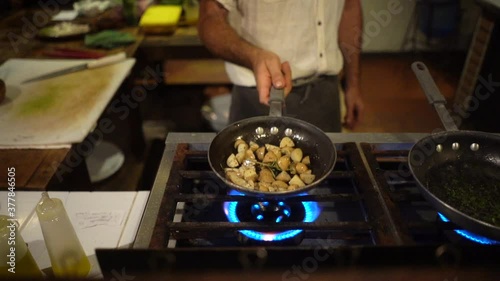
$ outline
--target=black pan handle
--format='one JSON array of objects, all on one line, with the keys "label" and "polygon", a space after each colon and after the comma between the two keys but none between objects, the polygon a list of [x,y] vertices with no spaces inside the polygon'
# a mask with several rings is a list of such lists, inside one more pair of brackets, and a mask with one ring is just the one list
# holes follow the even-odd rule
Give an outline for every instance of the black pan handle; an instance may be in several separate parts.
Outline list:
[{"label": "black pan handle", "polygon": [[446,101],[439,89],[435,83],[428,69],[424,63],[419,61],[412,63],[412,68],[430,104],[432,104],[437,112],[440,118],[441,122],[447,131],[457,131],[458,129],[453,119],[449,113],[445,105]]},{"label": "black pan handle", "polygon": [[270,91],[270,99],[269,103],[270,109],[269,116],[274,117],[282,117],[283,115],[284,107],[285,103],[284,98],[284,89],[279,89],[272,87]]}]

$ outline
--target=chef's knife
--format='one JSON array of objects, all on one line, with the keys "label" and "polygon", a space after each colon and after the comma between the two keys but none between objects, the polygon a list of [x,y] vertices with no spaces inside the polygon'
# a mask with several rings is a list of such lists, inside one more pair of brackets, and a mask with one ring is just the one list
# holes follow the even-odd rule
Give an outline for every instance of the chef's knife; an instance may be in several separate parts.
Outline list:
[{"label": "chef's knife", "polygon": [[26,83],[42,80],[59,76],[75,72],[104,66],[125,60],[127,55],[123,52],[121,52],[116,54],[97,59],[90,62],[72,67],[67,68],[57,71],[46,74],[29,79],[22,82],[23,84]]}]

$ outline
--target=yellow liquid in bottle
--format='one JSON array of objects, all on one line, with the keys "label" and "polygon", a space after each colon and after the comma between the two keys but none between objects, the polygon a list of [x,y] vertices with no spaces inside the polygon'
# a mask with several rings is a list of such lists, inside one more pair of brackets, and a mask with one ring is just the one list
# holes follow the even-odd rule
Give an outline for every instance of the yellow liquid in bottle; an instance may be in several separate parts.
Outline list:
[{"label": "yellow liquid in bottle", "polygon": [[61,257],[57,263],[53,263],[52,268],[53,272],[55,276],[64,277],[86,277],[90,271],[91,267],[89,260],[86,256],[78,258],[78,255],[75,255],[76,253],[69,251]]},{"label": "yellow liquid in bottle", "polygon": [[87,276],[91,269],[91,265],[80,242],[68,216],[61,200],[57,198],[51,199],[46,193],[42,193],[42,199],[37,206],[36,210],[40,223],[50,259],[54,276],[63,278],[72,277],[82,278]]},{"label": "yellow liquid in bottle", "polygon": [[[18,230],[19,226],[17,222],[13,222],[11,217],[3,215],[0,215],[0,279],[4,279],[9,280],[18,278],[29,279],[41,279],[43,276],[27,245]],[[11,240],[14,236],[16,240]]]},{"label": "yellow liquid in bottle", "polygon": [[39,268],[29,250],[20,260],[16,260],[15,269],[15,273],[8,271],[10,267],[9,265],[0,267],[0,279],[4,279],[4,277],[9,279],[14,278],[35,278],[39,279],[44,278]]}]

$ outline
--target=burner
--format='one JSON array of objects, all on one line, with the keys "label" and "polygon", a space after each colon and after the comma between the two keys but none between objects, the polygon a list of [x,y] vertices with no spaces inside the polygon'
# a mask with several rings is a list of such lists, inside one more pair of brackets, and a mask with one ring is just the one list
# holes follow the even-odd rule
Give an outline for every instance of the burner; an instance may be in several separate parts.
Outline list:
[{"label": "burner", "polygon": [[[473,233],[466,230],[454,230],[455,232],[456,233],[465,238],[469,240],[480,244],[489,245],[500,245],[500,241],[496,241]],[[444,222],[449,222],[449,219],[440,213],[438,213],[440,219]]]},{"label": "burner", "polygon": [[[265,201],[263,202],[252,203],[224,202],[224,211],[228,220],[231,222],[237,223],[242,221],[249,222],[277,223],[286,222],[314,222],[319,215],[320,209],[317,202],[303,202],[292,204],[287,204],[282,201]],[[250,230],[240,230],[240,233],[249,238],[258,241],[264,241],[268,242],[275,241],[281,241],[293,238],[300,234],[304,230],[289,230],[278,232],[262,232]],[[245,195],[233,190],[228,195],[244,196]]]},{"label": "burner", "polygon": [[[248,203],[241,203],[237,205],[236,212],[237,216],[244,221],[253,221],[275,223],[279,223],[283,221],[302,221],[305,213],[303,206],[299,203],[291,206],[281,201],[278,202],[274,201],[266,201],[252,204],[249,207]],[[290,217],[292,214],[296,214],[295,218]],[[294,209],[292,213],[292,208]]]}]

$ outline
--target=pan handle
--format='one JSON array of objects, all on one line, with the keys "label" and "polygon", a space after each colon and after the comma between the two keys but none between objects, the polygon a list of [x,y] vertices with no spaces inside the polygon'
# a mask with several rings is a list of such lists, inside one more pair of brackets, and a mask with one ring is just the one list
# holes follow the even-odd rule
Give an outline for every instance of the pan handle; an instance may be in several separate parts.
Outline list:
[{"label": "pan handle", "polygon": [[430,104],[432,104],[437,112],[440,118],[441,122],[447,131],[457,131],[458,129],[453,119],[445,106],[446,102],[445,98],[443,97],[433,79],[428,69],[424,63],[419,61],[412,63],[412,68]]},{"label": "pan handle", "polygon": [[274,117],[282,117],[282,116],[284,112],[284,104],[285,106],[284,97],[284,91],[283,89],[279,89],[272,87],[270,91],[270,99],[269,103],[270,109],[269,116]]}]

